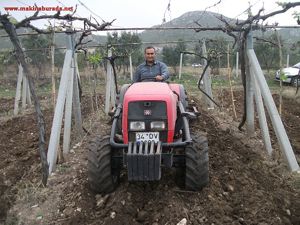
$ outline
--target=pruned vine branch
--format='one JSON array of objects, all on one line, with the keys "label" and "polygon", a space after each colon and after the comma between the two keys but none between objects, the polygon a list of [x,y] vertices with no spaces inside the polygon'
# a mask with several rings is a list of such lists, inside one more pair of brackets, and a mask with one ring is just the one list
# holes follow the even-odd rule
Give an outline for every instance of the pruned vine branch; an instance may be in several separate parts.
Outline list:
[{"label": "pruned vine branch", "polygon": [[19,23],[15,24],[16,29],[17,28],[24,27],[29,27],[27,26],[31,23],[30,22],[43,19],[53,19],[71,22],[76,21],[82,21],[84,25],[84,27],[89,27],[94,29],[100,31],[107,27],[107,26],[111,26],[115,19],[110,22],[104,22],[101,24],[100,25],[97,21],[96,23],[90,22],[92,21],[86,18],[78,17],[77,17],[72,14],[60,15],[60,11],[53,15],[38,15],[39,11],[38,10],[35,14],[20,21]]},{"label": "pruned vine branch", "polygon": [[[84,24],[84,28],[92,28],[98,30],[102,30],[106,27],[111,25],[113,21],[111,22],[104,22],[100,25],[98,22],[94,23],[89,20],[85,18],[75,17],[74,14],[60,15],[60,11],[53,15],[39,15],[39,10],[32,15],[33,16],[28,17],[17,23],[13,24],[10,20],[8,14],[0,14],[0,22],[3,28],[9,36],[10,39],[15,49],[16,53],[16,57],[18,62],[23,68],[24,72],[24,76],[27,78],[31,95],[33,99],[38,123],[39,135],[39,149],[42,166],[42,183],[46,186],[49,172],[49,166],[47,160],[45,134],[45,122],[43,114],[41,108],[39,99],[36,93],[34,84],[31,73],[27,64],[26,60],[26,56],[22,48],[22,46],[15,30],[22,27],[25,28],[30,28],[41,34],[51,33],[54,31],[44,30],[40,29],[32,25],[31,22],[43,19],[54,19],[64,21],[82,21]],[[83,40],[86,36],[92,32],[85,30],[79,39],[79,43],[77,43],[76,47],[80,45]]]},{"label": "pruned vine branch", "polygon": [[202,27],[199,22],[194,22],[200,27],[194,30],[197,32],[210,30],[213,31],[221,31],[232,37],[234,40],[233,48],[235,48],[235,45],[238,44],[238,51],[240,52],[241,72],[242,81],[244,88],[244,111],[243,115],[242,120],[239,125],[239,129],[241,130],[245,123],[247,117],[246,110],[246,75],[245,62],[246,64],[245,56],[246,42],[246,38],[248,34],[251,30],[264,30],[264,26],[259,24],[259,22],[263,22],[267,19],[278,14],[284,13],[290,9],[295,7],[300,6],[300,2],[296,2],[292,3],[286,3],[281,5],[283,9],[269,13],[265,15],[260,15],[264,10],[263,8],[258,11],[256,15],[249,15],[247,20],[243,21],[236,20],[236,22],[231,24],[226,19],[221,16],[217,17],[225,26],[213,27]]},{"label": "pruned vine branch", "polygon": [[[273,41],[258,37],[252,37],[255,39],[259,41],[263,41],[262,42],[270,44],[274,46],[278,46],[278,43],[273,42]],[[282,43],[281,46],[283,46]]]}]

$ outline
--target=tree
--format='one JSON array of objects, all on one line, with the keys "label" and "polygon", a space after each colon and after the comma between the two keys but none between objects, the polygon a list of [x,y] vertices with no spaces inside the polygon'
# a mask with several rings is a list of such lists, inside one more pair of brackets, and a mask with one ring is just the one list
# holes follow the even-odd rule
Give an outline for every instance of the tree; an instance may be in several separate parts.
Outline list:
[{"label": "tree", "polygon": [[175,50],[177,55],[178,53],[180,56],[180,53],[186,50],[186,44],[185,44],[183,39],[179,39],[177,44],[176,45]]},{"label": "tree", "polygon": [[[194,47],[194,52],[197,54],[202,55],[202,47],[200,43],[198,42],[197,42]],[[192,63],[199,63],[199,56],[195,55],[192,57]]]},{"label": "tree", "polygon": [[[92,67],[94,71],[93,74],[93,95],[91,97],[91,101],[93,110],[94,110],[93,97],[95,98],[96,111],[97,109],[98,111],[98,102],[96,90],[97,84],[97,69],[101,62],[103,58],[101,54],[100,53],[96,51],[88,56],[88,59],[89,63]],[[90,80],[90,76],[89,74],[89,78]],[[91,84],[91,79],[90,82]]]},{"label": "tree", "polygon": [[30,61],[32,65],[36,66],[38,69],[38,76],[45,75],[45,70],[46,64],[51,61],[50,60],[49,53],[50,55],[49,49],[48,51],[50,44],[50,39],[49,35],[31,35],[33,36],[28,36],[22,39],[22,42],[23,46],[27,52],[26,53],[26,54]]},{"label": "tree", "polygon": [[128,72],[129,64],[129,55],[131,55],[133,59],[133,64],[136,65],[140,62],[141,56],[141,51],[140,53],[141,45],[141,40],[137,34],[129,32],[122,32],[120,36],[117,32],[113,32],[112,34],[108,33],[107,41],[107,45],[112,45],[113,47],[113,54],[120,57],[115,63],[118,70],[119,71],[120,71],[122,66],[123,68],[123,73],[124,75],[127,70]]},{"label": "tree", "polygon": [[98,52],[94,52],[96,53],[93,53],[88,56],[88,60],[90,64],[91,64],[93,69],[96,69],[102,60],[103,59],[102,55]]},{"label": "tree", "polygon": [[217,37],[215,40],[211,41],[208,40],[206,43],[207,43],[207,47],[208,51],[213,50],[218,53],[218,60],[213,60],[211,63],[211,67],[216,68],[228,67],[227,66],[227,58],[222,56],[227,54],[227,49],[228,41],[223,37]]},{"label": "tree", "polygon": [[163,56],[163,60],[167,65],[172,67],[174,71],[175,74],[177,74],[177,66],[179,66],[180,54],[180,53],[185,51],[186,50],[186,46],[182,39],[179,39],[178,42],[175,47],[167,46],[163,47],[162,54]]},{"label": "tree", "polygon": [[4,70],[5,66],[15,64],[16,62],[15,58],[11,52],[7,51],[4,51],[0,53],[0,73],[3,77],[4,73]]},{"label": "tree", "polygon": [[55,51],[54,63],[56,67],[61,68],[63,67],[64,60],[64,56],[65,56],[63,52],[62,51],[58,49],[58,50]]},{"label": "tree", "polygon": [[290,65],[293,65],[299,62],[300,56],[300,41],[298,41],[294,43],[290,46],[289,46],[288,50],[290,57]]},{"label": "tree", "polygon": [[[259,58],[260,63],[265,70],[266,68],[269,74],[270,69],[278,69],[279,67],[279,56],[278,52],[279,50],[277,41],[276,43],[277,38],[275,34],[273,34],[263,39],[256,39],[259,40],[255,43],[254,47],[258,60]],[[280,41],[281,45],[283,45],[283,41],[280,37]]]},{"label": "tree", "polygon": [[176,74],[176,67],[178,64],[179,59],[180,58],[176,57],[176,53],[174,48],[173,47],[165,46],[164,48],[163,46],[162,53],[163,59],[164,63],[165,63],[169,66],[171,66],[174,70]]},{"label": "tree", "polygon": [[44,19],[55,19],[63,21],[80,21],[84,23],[85,30],[82,34],[82,38],[86,34],[91,32],[90,29],[102,30],[106,27],[111,25],[113,21],[111,22],[103,22],[102,24],[96,23],[92,23],[89,19],[85,18],[78,17],[74,17],[74,15],[67,14],[63,16],[60,13],[60,11],[53,15],[43,15],[39,16],[39,10],[31,16],[24,19],[19,22],[12,22],[8,14],[0,14],[0,28],[5,30],[9,37],[15,49],[16,53],[16,58],[18,62],[23,68],[24,74],[27,79],[31,95],[33,99],[35,109],[38,123],[39,135],[39,149],[42,166],[42,183],[46,186],[49,172],[49,166],[47,160],[46,152],[45,129],[45,122],[43,114],[41,110],[39,98],[37,97],[34,84],[32,77],[31,72],[26,61],[26,56],[24,52],[16,31],[17,28],[24,27],[30,28],[39,33],[49,33],[49,31],[44,31],[34,26],[29,22]]}]

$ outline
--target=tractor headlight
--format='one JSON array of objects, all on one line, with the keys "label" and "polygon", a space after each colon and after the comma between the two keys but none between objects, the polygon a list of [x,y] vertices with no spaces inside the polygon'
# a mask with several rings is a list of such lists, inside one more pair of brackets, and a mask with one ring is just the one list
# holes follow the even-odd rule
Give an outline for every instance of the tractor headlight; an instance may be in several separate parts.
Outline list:
[{"label": "tractor headlight", "polygon": [[166,125],[164,121],[154,121],[150,123],[150,126],[151,130],[164,130],[166,129]]},{"label": "tractor headlight", "polygon": [[129,127],[131,131],[140,131],[145,130],[145,122],[139,121],[132,121],[134,122],[130,122],[130,126]]}]

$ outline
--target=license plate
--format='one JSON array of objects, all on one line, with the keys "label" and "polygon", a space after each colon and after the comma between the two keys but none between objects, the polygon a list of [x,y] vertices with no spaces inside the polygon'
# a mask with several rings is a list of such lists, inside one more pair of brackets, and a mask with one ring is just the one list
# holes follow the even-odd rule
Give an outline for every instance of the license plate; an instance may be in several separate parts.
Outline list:
[{"label": "license plate", "polygon": [[137,142],[141,141],[145,142],[143,141],[151,141],[158,142],[159,140],[159,132],[136,132],[136,140]]}]

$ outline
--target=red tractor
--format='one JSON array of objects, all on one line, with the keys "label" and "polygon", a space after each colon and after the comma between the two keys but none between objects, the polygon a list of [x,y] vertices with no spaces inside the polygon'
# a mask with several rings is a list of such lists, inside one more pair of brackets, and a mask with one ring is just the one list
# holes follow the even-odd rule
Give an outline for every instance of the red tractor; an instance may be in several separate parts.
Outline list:
[{"label": "red tractor", "polygon": [[[201,189],[209,183],[208,166],[208,147],[207,138],[199,132],[191,134],[189,126],[189,120],[197,117],[197,110],[193,107],[188,107],[187,97],[183,86],[179,84],[170,84],[163,82],[141,82],[128,85],[130,84],[123,85],[117,98],[117,103],[116,108],[113,114],[113,119],[110,136],[95,139],[91,144],[89,148],[88,161],[88,176],[91,189],[97,193],[110,193],[118,186],[121,169],[127,168],[128,181],[151,181],[160,180],[161,176],[161,167],[176,167],[177,171],[181,171],[182,177],[186,189],[196,191]],[[188,110],[191,108],[195,110]]]}]

